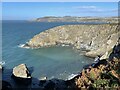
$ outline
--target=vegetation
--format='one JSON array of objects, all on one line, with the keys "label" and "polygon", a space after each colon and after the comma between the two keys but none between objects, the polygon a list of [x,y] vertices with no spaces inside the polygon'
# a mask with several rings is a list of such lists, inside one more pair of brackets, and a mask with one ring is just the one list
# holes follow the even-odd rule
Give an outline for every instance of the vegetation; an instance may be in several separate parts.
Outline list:
[{"label": "vegetation", "polygon": [[[87,69],[83,69],[79,77],[75,77],[74,79],[75,85],[71,87],[73,87],[73,88],[77,87],[77,90],[80,89],[84,88],[85,89],[90,89],[94,90],[99,89],[108,89],[113,90],[113,89],[117,90],[115,89],[119,90],[120,88],[120,44],[116,46],[115,47],[116,48],[115,51],[113,47],[113,49],[108,59],[102,60],[100,60],[97,64],[96,62],[96,66],[95,64],[93,68],[93,66],[89,66]],[[112,56],[112,59],[109,58],[111,58]]]}]

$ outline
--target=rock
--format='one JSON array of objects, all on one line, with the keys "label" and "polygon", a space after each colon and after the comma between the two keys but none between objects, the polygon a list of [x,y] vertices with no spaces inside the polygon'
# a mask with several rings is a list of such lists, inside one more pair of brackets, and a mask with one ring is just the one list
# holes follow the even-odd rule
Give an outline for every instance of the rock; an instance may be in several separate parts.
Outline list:
[{"label": "rock", "polygon": [[47,80],[47,77],[41,77],[40,80]]},{"label": "rock", "polygon": [[[120,67],[119,68],[120,62],[120,44],[116,44],[112,50],[106,53],[107,57],[107,58],[101,60],[97,63],[93,66],[95,67],[89,67],[85,69],[83,69],[80,76],[75,78],[73,78],[72,83],[73,84],[69,83],[72,84],[68,86],[72,87],[71,86],[75,88],[77,88],[77,90],[81,90],[83,88],[87,90],[87,89],[91,89],[92,87],[92,89],[103,88],[114,88],[119,89],[120,85],[120,71],[119,73]],[[111,55],[112,53],[112,58],[110,57]],[[108,59],[111,58],[110,60]]]},{"label": "rock", "polygon": [[11,84],[9,82],[2,80],[2,90],[13,90]]},{"label": "rock", "polygon": [[[0,80],[2,80],[2,73],[3,69],[1,63],[0,65]],[[0,86],[1,86],[1,85],[0,84]]]},{"label": "rock", "polygon": [[2,71],[2,68],[3,70],[1,63],[0,65],[0,71]]},{"label": "rock", "polygon": [[13,68],[13,72],[12,75],[15,81],[16,81],[21,84],[26,84],[27,85],[31,83],[31,80],[32,78],[29,71],[28,70],[28,69],[25,64],[21,64]]},{"label": "rock", "polygon": [[100,60],[104,59],[108,59],[109,57],[109,55],[107,51],[104,55],[103,54],[101,58],[100,56]]},{"label": "rock", "polygon": [[56,90],[55,85],[56,84],[52,81],[50,81],[44,86],[44,90]]},{"label": "rock", "polygon": [[102,55],[109,51],[109,50],[113,48],[113,47],[116,43],[117,42],[118,34],[120,34],[119,30],[118,32],[117,29],[118,25],[116,24],[97,24],[95,25],[91,24],[89,25],[65,25],[52,28],[42,32],[36,35],[26,43],[26,47],[27,46],[31,48],[48,47],[46,46],[60,45],[64,46],[65,45],[70,45],[79,50],[84,50],[88,52],[84,54],[87,56],[94,57],[96,57],[98,55]]},{"label": "rock", "polygon": [[70,75],[69,75],[67,80],[70,80],[79,75],[77,74],[72,74]]},{"label": "rock", "polygon": [[39,85],[39,86],[43,86],[47,81],[47,77],[43,77],[38,80],[40,80]]}]

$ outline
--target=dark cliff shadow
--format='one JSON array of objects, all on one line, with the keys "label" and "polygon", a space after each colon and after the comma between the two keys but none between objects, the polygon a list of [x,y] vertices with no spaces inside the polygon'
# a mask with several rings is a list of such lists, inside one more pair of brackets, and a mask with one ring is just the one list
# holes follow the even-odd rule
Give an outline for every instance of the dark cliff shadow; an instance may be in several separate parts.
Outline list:
[{"label": "dark cliff shadow", "polygon": [[[22,89],[23,90],[29,90],[28,87],[29,89],[30,85],[25,85],[21,83],[16,82],[16,81],[12,76],[12,69],[7,69],[5,66],[2,72],[2,90],[19,90],[19,88],[23,88]],[[21,89],[20,89],[20,90],[21,90]]]},{"label": "dark cliff shadow", "polygon": [[[67,88],[67,84],[65,80],[59,79],[54,78],[49,80],[40,80],[36,78],[32,77],[32,80],[30,84],[28,85],[26,85],[21,82],[18,83],[13,77],[12,79],[12,69],[3,68],[5,69],[2,71],[2,90],[70,90]],[[34,68],[33,67],[28,67],[28,69],[30,72],[31,74],[34,70]]]},{"label": "dark cliff shadow", "polygon": [[114,57],[118,59],[120,59],[120,44],[116,46],[117,45],[115,45],[112,52],[109,57],[109,60],[113,60]]}]

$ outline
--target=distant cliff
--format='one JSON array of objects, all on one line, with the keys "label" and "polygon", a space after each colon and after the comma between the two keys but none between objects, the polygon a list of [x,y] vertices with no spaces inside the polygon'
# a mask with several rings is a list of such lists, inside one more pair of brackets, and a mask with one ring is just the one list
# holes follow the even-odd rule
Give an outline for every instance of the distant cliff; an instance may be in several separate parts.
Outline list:
[{"label": "distant cliff", "polygon": [[76,49],[78,49],[86,51],[85,55],[88,56],[92,57],[96,57],[96,55],[101,55],[105,54],[105,53],[110,51],[116,43],[118,38],[118,34],[120,34],[120,32],[118,30],[118,25],[116,24],[100,24],[98,25],[66,25],[55,27],[40,33],[41,34],[36,35],[31,39],[29,41],[24,47],[37,48],[42,47],[46,47],[56,45],[70,45],[74,47]]},{"label": "distant cliff", "polygon": [[71,16],[57,17],[51,16],[48,16],[44,17],[38,18],[32,21],[41,22],[101,22],[110,23],[114,23],[112,22],[117,23],[118,22],[118,18],[116,17],[75,17]]}]

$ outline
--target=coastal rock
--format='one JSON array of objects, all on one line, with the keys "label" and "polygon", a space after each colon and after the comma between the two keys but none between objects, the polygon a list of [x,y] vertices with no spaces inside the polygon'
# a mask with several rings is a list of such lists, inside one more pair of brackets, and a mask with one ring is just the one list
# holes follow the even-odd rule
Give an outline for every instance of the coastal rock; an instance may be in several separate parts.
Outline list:
[{"label": "coastal rock", "polygon": [[[116,44],[112,50],[110,52],[106,53],[108,56],[109,57],[103,60],[101,60],[97,63],[96,63],[94,67],[92,66],[91,66],[87,68],[82,70],[81,75],[78,76],[68,81],[70,82],[69,85],[72,88],[77,88],[74,90],[79,90],[83,89],[87,90],[91,89],[90,90],[98,89],[97,88],[105,89],[109,87],[110,88],[114,88],[119,89],[120,85],[120,71],[119,73],[120,67],[120,43],[118,44]],[[112,54],[112,59],[111,57]]]},{"label": "coastal rock", "polygon": [[100,60],[107,59],[109,58],[109,52],[106,52],[101,58],[100,56]]},{"label": "coastal rock", "polygon": [[25,64],[21,64],[13,68],[13,74],[12,75],[15,80],[16,81],[21,84],[30,84],[31,82],[31,78],[32,78],[28,69]]},{"label": "coastal rock", "polygon": [[11,84],[8,82],[3,80],[1,81],[0,82],[2,82],[2,89],[0,90],[13,90]]},{"label": "coastal rock", "polygon": [[118,30],[118,25],[116,24],[99,24],[93,25],[95,24],[91,24],[89,25],[65,25],[52,28],[40,33],[36,35],[26,43],[27,46],[31,48],[47,47],[49,46],[60,45],[64,46],[65,45],[70,45],[79,50],[79,49],[82,50],[86,51],[85,55],[88,56],[92,57],[96,57],[98,55],[103,55],[107,52],[113,48],[117,41],[118,35],[120,32]]},{"label": "coastal rock", "polygon": [[65,85],[65,81],[60,79],[54,79],[56,78],[49,80],[44,84],[44,90],[65,90],[63,89],[67,90],[67,86]]},{"label": "coastal rock", "polygon": [[42,77],[38,80],[47,80],[47,77]]},{"label": "coastal rock", "polygon": [[56,86],[55,88],[55,83],[53,81],[49,81],[44,87],[44,90],[55,90]]},{"label": "coastal rock", "polygon": [[1,63],[0,65],[0,71],[2,71],[2,68],[3,70]]},{"label": "coastal rock", "polygon": [[47,77],[42,77],[38,80],[40,80],[39,85],[40,86],[44,86],[44,85],[47,81]]}]

